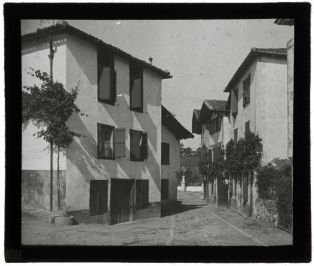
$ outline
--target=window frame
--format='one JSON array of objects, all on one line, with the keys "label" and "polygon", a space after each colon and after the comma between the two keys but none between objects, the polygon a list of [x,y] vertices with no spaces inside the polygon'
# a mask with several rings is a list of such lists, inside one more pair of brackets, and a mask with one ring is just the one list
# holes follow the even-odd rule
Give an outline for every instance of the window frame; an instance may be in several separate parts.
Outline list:
[{"label": "window frame", "polygon": [[[162,143],[161,148],[161,165],[170,165],[170,143],[162,142],[161,145]],[[167,152],[168,150],[166,157],[163,156],[165,151],[164,149],[166,145],[167,147]]]},{"label": "window frame", "polygon": [[[147,159],[148,159],[148,136],[147,132],[142,131],[138,130],[131,129],[129,130],[130,140],[130,161],[137,161],[142,162]],[[145,137],[146,139],[146,144],[144,146],[146,145],[146,151],[144,155],[143,146],[143,142],[142,140],[142,145],[140,147],[140,158],[134,158],[134,154],[132,152],[132,136],[133,132],[137,132],[140,133],[142,138]]]},{"label": "window frame", "polygon": [[246,79],[244,79],[242,86],[243,84],[243,108],[244,108],[250,104],[250,96],[251,80],[251,75],[249,74]]},{"label": "window frame", "polygon": [[[144,74],[143,67],[137,65],[133,63],[129,63],[129,86],[130,104],[130,110],[133,111],[141,113],[145,112],[144,111],[144,98],[143,100],[144,95],[143,82],[143,78]],[[139,71],[141,81],[140,84],[140,94],[141,100],[140,104],[141,104],[140,108],[132,107],[132,101],[133,103],[132,96],[132,81],[131,77],[133,73],[131,72],[135,72],[134,69],[137,71]]]},{"label": "window frame", "polygon": [[[114,55],[102,50],[102,49],[98,48],[97,51],[97,101],[103,103],[113,105],[115,105],[117,92],[117,72],[114,67]],[[110,69],[110,81],[109,85],[110,95],[110,99],[102,99],[100,96],[100,89],[101,91],[100,84],[101,73],[102,69],[106,66]],[[101,59],[105,57],[107,57],[107,65],[104,61],[106,60]],[[113,82],[111,79],[113,75]]]},{"label": "window frame", "polygon": [[[109,125],[100,123],[97,123],[97,157],[98,159],[115,160],[114,143],[114,126]],[[100,152],[99,144],[100,144],[99,140],[100,136],[100,128],[103,127],[107,129],[110,129],[112,131],[111,135],[112,133],[111,139],[112,137],[112,156],[102,156],[102,154]]]}]

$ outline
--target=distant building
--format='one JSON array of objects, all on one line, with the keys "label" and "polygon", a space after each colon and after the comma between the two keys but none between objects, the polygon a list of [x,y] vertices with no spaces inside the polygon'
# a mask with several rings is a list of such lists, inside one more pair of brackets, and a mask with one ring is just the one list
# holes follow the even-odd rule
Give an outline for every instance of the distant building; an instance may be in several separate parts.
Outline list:
[{"label": "distant building", "polygon": [[[230,127],[229,118],[227,110],[227,101],[221,100],[204,100],[200,110],[194,110],[192,122],[193,128],[192,132],[201,135],[201,157],[200,159],[202,172],[204,183],[204,197],[209,199],[212,202],[218,203],[218,194],[220,194],[220,200],[223,197],[222,194],[223,185],[217,177],[208,175],[207,170],[218,157],[218,152],[225,147],[226,143],[230,140]],[[217,191],[221,189],[221,193]]]},{"label": "distant building", "polygon": [[180,171],[180,139],[194,138],[193,134],[183,127],[171,113],[162,105],[162,132],[161,155],[161,197],[162,207],[167,208],[167,205],[171,204],[177,200],[177,172]]},{"label": "distant building", "polygon": [[[76,217],[77,221],[92,221],[111,224],[135,220],[142,217],[159,216],[161,211],[161,200],[176,200],[175,170],[179,170],[180,150],[179,139],[193,137],[161,104],[162,80],[171,78],[169,72],[160,69],[150,63],[140,60],[109,44],[65,23],[51,25],[22,36],[22,81],[24,86],[39,82],[26,73],[30,67],[49,73],[49,35],[51,35],[56,52],[54,57],[53,68],[54,79],[64,84],[67,89],[73,88],[79,81],[79,91],[76,103],[85,116],[72,115],[68,122],[69,127],[85,137],[75,139],[69,148],[60,157],[60,165],[62,181],[61,192],[62,208]],[[50,157],[46,142],[33,136],[37,129],[33,124],[29,124],[22,136],[22,206],[30,205],[49,209],[49,195],[50,183],[49,179]],[[54,210],[57,209],[56,173],[54,173]],[[56,166],[56,156],[54,156],[54,166]]]},{"label": "distant building", "polygon": [[[287,48],[269,49],[261,49],[253,48],[241,64],[227,85],[224,91],[229,94],[227,102],[223,101],[209,100],[204,100],[201,110],[193,110],[192,129],[193,133],[201,134],[202,160],[205,168],[211,166],[209,164],[215,160],[215,148],[220,147],[225,148],[228,141],[232,138],[236,143],[239,138],[244,138],[245,132],[250,131],[262,138],[263,148],[262,163],[266,163],[275,158],[287,158],[288,150],[288,143],[287,88]],[[209,198],[218,199],[218,203],[231,202],[232,206],[240,209],[249,216],[255,212],[254,205],[257,195],[255,183],[254,171],[242,171],[235,176],[227,176],[230,174],[225,170],[224,176],[229,179],[228,184],[229,187],[218,184],[209,182]],[[215,180],[215,177],[209,177],[209,180]]]}]

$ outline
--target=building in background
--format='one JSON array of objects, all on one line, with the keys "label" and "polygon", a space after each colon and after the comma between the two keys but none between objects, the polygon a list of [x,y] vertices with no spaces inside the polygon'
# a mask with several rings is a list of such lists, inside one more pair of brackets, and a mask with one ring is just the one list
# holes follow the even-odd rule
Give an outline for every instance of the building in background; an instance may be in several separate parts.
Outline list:
[{"label": "building in background", "polygon": [[230,125],[227,110],[227,101],[221,100],[204,100],[201,109],[193,111],[192,125],[193,131],[191,132],[201,135],[201,147],[200,166],[203,177],[204,193],[204,198],[209,200],[214,203],[228,203],[228,192],[225,185],[215,176],[210,176],[207,170],[218,158],[220,150],[224,148],[230,139]]},{"label": "building in background", "polygon": [[[166,112],[161,105],[161,96],[162,80],[171,78],[169,72],[161,70],[150,63],[138,59],[125,52],[65,23],[56,23],[22,36],[22,85],[31,85],[37,81],[27,73],[30,67],[49,73],[49,35],[51,35],[55,49],[53,68],[54,80],[62,83],[68,91],[79,83],[79,91],[76,104],[86,116],[72,115],[68,122],[72,130],[86,137],[76,138],[60,159],[60,165],[62,180],[62,204],[64,209],[79,221],[94,221],[111,224],[135,220],[142,217],[159,216],[161,211],[161,186],[165,186],[161,179],[169,179],[169,199],[176,199],[173,190],[174,170],[179,164],[179,156],[178,139],[190,135],[182,129],[169,133],[168,118],[162,121],[162,113]],[[22,206],[30,205],[42,208],[49,208],[49,180],[50,158],[46,142],[33,136],[38,129],[32,123],[22,132]],[[170,144],[170,159],[173,163],[173,168],[167,170],[165,166],[161,167],[162,149],[162,142]],[[54,210],[57,205],[55,189],[54,194]]]},{"label": "building in background", "polygon": [[183,127],[174,116],[162,105],[162,132],[161,155],[161,196],[162,210],[168,208],[173,203],[177,200],[177,174],[180,170],[180,140],[190,138],[194,138],[193,134]]},{"label": "building in background", "polygon": [[[262,163],[264,164],[269,162],[275,158],[287,158],[288,143],[287,108],[287,48],[273,49],[261,49],[253,48],[241,64],[229,82],[224,91],[229,93],[230,101],[229,115],[230,123],[230,134],[235,143],[240,137],[244,137],[245,132],[250,131],[259,136],[262,140],[263,148]],[[234,207],[239,208],[248,215],[252,215],[255,210],[254,205],[257,195],[255,181],[254,171],[243,171],[236,176],[231,176],[231,183],[232,197],[231,202]]]}]

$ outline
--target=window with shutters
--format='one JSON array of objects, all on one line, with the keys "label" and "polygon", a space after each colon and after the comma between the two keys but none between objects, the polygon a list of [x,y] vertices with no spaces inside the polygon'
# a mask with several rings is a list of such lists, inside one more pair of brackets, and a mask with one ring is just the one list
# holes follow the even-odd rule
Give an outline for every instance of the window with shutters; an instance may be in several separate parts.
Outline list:
[{"label": "window with shutters", "polygon": [[170,144],[168,143],[162,143],[161,150],[161,164],[164,165],[169,165],[170,163],[169,154],[170,156]]},{"label": "window with shutters", "polygon": [[238,139],[238,129],[234,129],[234,142],[236,143]]},{"label": "window with shutters", "polygon": [[106,180],[91,180],[90,183],[90,215],[96,215],[103,214],[108,211],[107,210],[108,192],[108,181]]},{"label": "window with shutters", "polygon": [[134,64],[130,64],[130,108],[131,110],[139,112],[143,112],[143,71],[141,67]]},{"label": "window with shutters", "polygon": [[134,130],[130,130],[130,160],[133,161],[142,161],[148,158],[148,150],[147,137],[147,133],[140,131]]},{"label": "window with shutters", "polygon": [[232,115],[235,116],[237,115],[238,111],[238,88],[237,88],[233,90],[232,93],[231,99],[232,101],[231,105],[232,109]]},{"label": "window with shutters", "polygon": [[249,133],[250,131],[250,121],[247,121],[245,124],[245,135]]},{"label": "window with shutters", "polygon": [[250,102],[250,74],[243,82],[243,107],[246,107]]},{"label": "window with shutters", "polygon": [[215,134],[215,133],[220,131],[221,129],[221,123],[222,121],[220,117],[217,117],[215,118],[210,121],[210,124],[209,129],[210,127],[209,133],[211,134]]},{"label": "window with shutters", "polygon": [[161,200],[168,200],[169,196],[169,180],[167,179],[161,179]]},{"label": "window with shutters", "polygon": [[145,208],[149,206],[148,205],[149,201],[148,202],[149,196],[149,181],[147,180],[136,180],[136,208],[139,209]]},{"label": "window with shutters", "polygon": [[113,141],[113,137],[114,127],[112,126],[101,124],[97,123],[98,151],[98,158],[101,159],[114,159]]},{"label": "window with shutters", "polygon": [[116,100],[116,72],[114,69],[114,56],[111,54],[109,54],[100,49],[98,49],[97,61],[98,67],[98,101],[100,101],[109,104],[114,105]]}]

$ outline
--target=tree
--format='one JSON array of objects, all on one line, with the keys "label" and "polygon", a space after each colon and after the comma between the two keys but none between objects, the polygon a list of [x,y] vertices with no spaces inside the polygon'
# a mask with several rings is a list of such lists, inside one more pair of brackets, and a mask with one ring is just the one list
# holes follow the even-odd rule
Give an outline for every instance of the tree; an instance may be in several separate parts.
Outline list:
[{"label": "tree", "polygon": [[[74,137],[80,137],[81,135],[75,132],[71,131],[67,124],[69,117],[74,113],[79,113],[83,115],[75,103],[78,92],[78,86],[77,86],[69,91],[66,91],[62,83],[57,82],[53,82],[49,75],[45,72],[38,70],[31,69],[28,73],[32,76],[40,80],[40,86],[35,85],[29,86],[24,86],[22,92],[22,120],[23,128],[25,129],[31,120],[40,130],[34,134],[39,138],[42,138],[50,144],[51,163],[53,158],[54,146],[58,156],[57,163],[58,204],[60,208],[60,194],[59,159],[60,149],[65,149],[70,145]],[[52,212],[52,199],[51,197],[50,209]],[[51,181],[52,179],[52,172],[53,170],[51,166]]]}]

